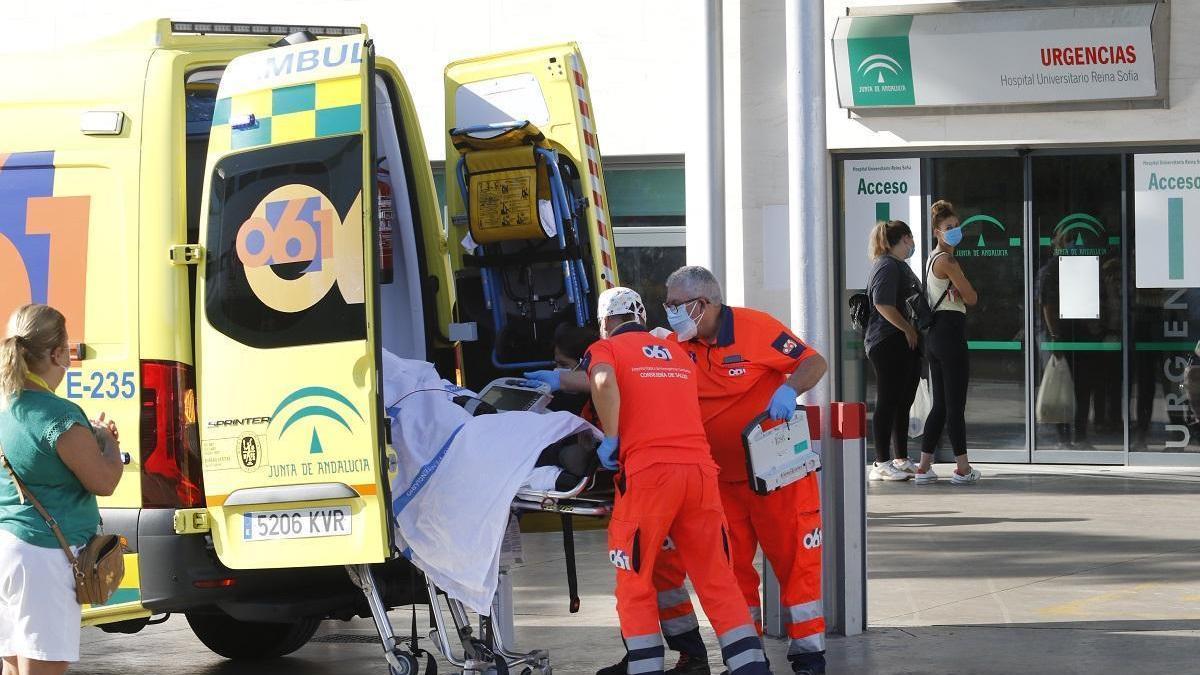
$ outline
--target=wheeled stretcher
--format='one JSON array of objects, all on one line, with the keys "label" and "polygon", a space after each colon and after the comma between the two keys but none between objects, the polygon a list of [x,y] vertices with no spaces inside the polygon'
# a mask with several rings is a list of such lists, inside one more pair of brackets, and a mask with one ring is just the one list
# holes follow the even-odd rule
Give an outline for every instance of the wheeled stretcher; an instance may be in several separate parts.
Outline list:
[{"label": "wheeled stretcher", "polygon": [[[504,630],[497,629],[497,612],[511,612],[502,589],[493,603],[493,616],[480,616],[478,628],[472,624],[471,613],[463,602],[454,598],[426,575],[422,575],[429,608],[427,637],[442,656],[463,674],[506,673],[514,671],[526,674],[553,672],[550,657],[546,650],[518,651],[506,639]],[[593,461],[585,470],[573,465],[571,476],[580,475],[579,480],[565,490],[561,484],[552,489],[535,489],[527,485],[517,490],[508,510],[513,516],[534,512],[558,514],[561,519],[571,613],[579,610],[578,587],[574,556],[573,519],[577,517],[605,517],[611,514],[613,497],[611,475],[598,470]],[[404,675],[421,672],[423,660],[425,675],[437,673],[433,655],[419,648],[414,608],[411,636],[399,637],[392,630],[382,592],[367,565],[348,568],[351,578],[364,593],[382,643],[386,659],[393,674]],[[548,393],[537,383],[503,378],[492,385],[506,385],[504,395],[492,395],[489,387],[467,407],[473,416],[498,412],[488,401],[498,403],[499,412],[511,409],[526,411],[543,409]],[[582,433],[559,442],[570,447],[562,451],[594,456],[595,440],[591,435]]]}]

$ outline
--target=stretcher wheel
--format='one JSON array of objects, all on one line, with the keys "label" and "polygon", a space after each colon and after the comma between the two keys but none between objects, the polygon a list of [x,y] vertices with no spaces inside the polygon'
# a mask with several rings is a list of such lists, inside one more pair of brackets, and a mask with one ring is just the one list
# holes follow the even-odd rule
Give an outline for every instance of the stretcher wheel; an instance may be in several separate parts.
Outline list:
[{"label": "stretcher wheel", "polygon": [[390,675],[416,675],[419,671],[419,666],[415,656],[404,652],[396,651],[394,654],[400,667],[398,668],[389,666]]}]

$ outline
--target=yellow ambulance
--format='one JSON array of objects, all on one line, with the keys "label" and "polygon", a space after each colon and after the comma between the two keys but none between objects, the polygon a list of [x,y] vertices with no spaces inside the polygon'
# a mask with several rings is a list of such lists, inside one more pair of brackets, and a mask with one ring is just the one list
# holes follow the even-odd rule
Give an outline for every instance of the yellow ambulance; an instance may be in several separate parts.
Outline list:
[{"label": "yellow ambulance", "polygon": [[84,622],[112,632],[134,632],[168,613],[183,613],[206,646],[230,658],[280,656],[303,646],[323,619],[370,615],[369,600],[346,567],[388,580],[382,602],[387,607],[409,602],[411,568],[395,554],[388,469],[394,465],[381,386],[381,352],[428,361],[469,387],[548,361],[554,328],[563,323],[588,324],[597,292],[618,283],[598,145],[582,58],[573,43],[453,63],[446,70],[448,218],[443,218],[414,103],[396,64],[376,55],[365,27],[222,24],[157,20],[106,40],[48,54],[6,55],[0,68],[0,317],[28,302],[48,302],[66,314],[75,362],[58,393],[116,421],[130,461],[116,494],[101,500],[104,528],[128,538],[127,577],[108,605],[85,608]]}]

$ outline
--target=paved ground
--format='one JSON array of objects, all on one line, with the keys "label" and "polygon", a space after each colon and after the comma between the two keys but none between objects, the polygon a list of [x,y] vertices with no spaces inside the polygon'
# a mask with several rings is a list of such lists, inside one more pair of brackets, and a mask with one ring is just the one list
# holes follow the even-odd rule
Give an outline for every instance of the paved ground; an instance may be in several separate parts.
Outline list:
[{"label": "paved ground", "polygon": [[[1127,470],[984,466],[985,480],[978,486],[871,484],[869,491],[870,566],[869,605],[872,628],[865,636],[830,639],[830,673],[1195,673],[1200,644],[1200,540],[1197,536],[1200,475]],[[551,649],[557,673],[590,673],[620,656],[611,594],[612,576],[600,532],[579,533],[583,610],[568,614],[558,538],[550,535],[526,536],[526,563],[515,571],[519,643]],[[131,673],[237,675],[386,673],[374,645],[356,640],[370,640],[374,630],[367,622],[328,623],[314,641],[289,658],[270,663],[235,664],[210,654],[191,634],[182,618],[131,636],[111,636],[90,628],[84,631],[84,661],[72,673],[127,675]],[[774,663],[783,664],[784,642],[772,641],[767,648]],[[396,629],[407,631],[408,614],[393,612]]]}]

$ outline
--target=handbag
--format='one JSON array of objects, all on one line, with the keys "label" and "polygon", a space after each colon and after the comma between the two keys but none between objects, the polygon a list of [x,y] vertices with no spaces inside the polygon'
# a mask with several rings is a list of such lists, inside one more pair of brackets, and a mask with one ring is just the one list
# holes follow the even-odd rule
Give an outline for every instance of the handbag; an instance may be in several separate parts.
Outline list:
[{"label": "handbag", "polygon": [[1041,380],[1036,401],[1036,419],[1041,424],[1071,424],[1074,420],[1076,403],[1073,380],[1070,369],[1065,357],[1059,354],[1055,354],[1050,357]]},{"label": "handbag", "polygon": [[906,298],[905,302],[908,309],[910,319],[914,326],[923,334],[927,333],[933,325],[936,312],[949,292],[950,286],[948,281],[946,288],[934,305],[930,307],[927,298],[927,281],[932,272],[933,263],[942,255],[949,255],[944,252],[939,252],[930,259],[926,275],[926,280]]},{"label": "handbag", "polygon": [[27,497],[41,517],[45,520],[69,560],[75,580],[77,602],[82,605],[101,605],[108,601],[119,586],[125,573],[123,556],[127,550],[127,543],[124,537],[110,534],[99,534],[94,536],[75,554],[58,525],[24,483],[20,480],[4,452],[0,448],[0,459],[11,477],[22,501]]},{"label": "handbag", "polygon": [[913,402],[909,412],[908,438],[916,438],[923,435],[925,423],[932,406],[932,397],[929,378],[921,377],[918,383]]}]

